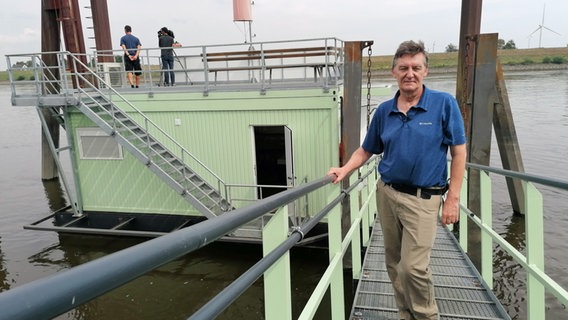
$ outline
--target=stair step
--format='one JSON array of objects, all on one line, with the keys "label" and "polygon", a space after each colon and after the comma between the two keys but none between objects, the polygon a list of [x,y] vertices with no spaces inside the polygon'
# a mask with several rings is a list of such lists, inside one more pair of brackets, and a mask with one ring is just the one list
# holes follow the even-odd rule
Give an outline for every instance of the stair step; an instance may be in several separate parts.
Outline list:
[{"label": "stair step", "polygon": [[164,170],[167,174],[171,176],[171,175],[178,174],[183,175],[183,171],[185,167],[181,166],[169,166],[169,168],[165,170]]}]

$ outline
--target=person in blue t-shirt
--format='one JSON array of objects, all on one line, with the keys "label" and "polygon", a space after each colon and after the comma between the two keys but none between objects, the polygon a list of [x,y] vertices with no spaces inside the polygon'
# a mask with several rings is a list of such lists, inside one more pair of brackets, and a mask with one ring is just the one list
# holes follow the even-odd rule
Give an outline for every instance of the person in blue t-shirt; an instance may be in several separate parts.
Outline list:
[{"label": "person in blue t-shirt", "polygon": [[[141,42],[136,36],[132,35],[132,30],[131,26],[127,25],[124,27],[125,35],[121,37],[120,41],[120,45],[124,52],[124,57],[123,57],[125,69],[127,72],[127,77],[130,84],[132,88],[138,88],[140,84],[141,66],[139,56],[141,48]],[[133,77],[133,71],[135,76],[135,83]]]},{"label": "person in blue t-shirt", "polygon": [[[430,255],[435,237],[440,208],[442,207],[441,221],[443,225],[456,223],[459,218],[459,197],[465,171],[466,153],[466,141],[464,124],[456,99],[450,94],[429,89],[422,83],[428,72],[428,56],[422,41],[404,41],[398,48],[393,59],[392,74],[397,81],[398,90],[393,99],[380,104],[374,114],[363,143],[352,155],[348,162],[340,168],[329,168],[328,175],[335,174],[333,183],[337,183],[364,164],[374,153],[383,155],[378,167],[381,179],[377,186],[377,206],[384,237],[386,267],[393,286],[400,319],[439,319],[432,281],[432,273],[429,267]],[[448,166],[447,154],[449,149],[451,156],[451,174],[447,185]],[[446,199],[441,198],[447,192]]]}]

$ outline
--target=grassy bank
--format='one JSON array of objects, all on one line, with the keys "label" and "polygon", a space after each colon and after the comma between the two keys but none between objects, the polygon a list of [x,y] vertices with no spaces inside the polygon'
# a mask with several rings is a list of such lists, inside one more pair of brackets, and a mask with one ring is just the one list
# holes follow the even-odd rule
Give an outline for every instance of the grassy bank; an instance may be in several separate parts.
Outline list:
[{"label": "grassy bank", "polygon": [[[517,66],[539,64],[561,64],[568,65],[568,47],[561,47],[557,48],[518,49],[510,50],[498,50],[498,56],[502,64],[506,66]],[[430,68],[454,68],[457,66],[458,54],[457,52],[450,53],[430,53]],[[371,56],[373,70],[390,70],[393,56],[389,55],[386,56]],[[25,80],[29,80],[33,75],[31,71],[22,71],[15,74],[15,79]],[[8,81],[8,75],[6,71],[0,71],[0,82]],[[366,62],[363,66],[366,67]]]},{"label": "grassy bank", "polygon": [[[561,47],[559,48],[518,49],[510,50],[499,50],[497,55],[503,65],[525,65],[549,63],[550,64],[568,64],[568,47]],[[451,68],[457,66],[458,54],[456,51],[451,53],[433,53],[429,54],[430,68]],[[390,70],[393,56],[390,55],[386,56],[371,56],[373,70]]]}]

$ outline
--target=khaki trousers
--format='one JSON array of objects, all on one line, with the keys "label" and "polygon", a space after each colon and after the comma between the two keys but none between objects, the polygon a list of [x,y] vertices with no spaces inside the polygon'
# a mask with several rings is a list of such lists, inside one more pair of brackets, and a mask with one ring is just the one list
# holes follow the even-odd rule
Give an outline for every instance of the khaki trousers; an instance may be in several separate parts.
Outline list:
[{"label": "khaki trousers", "polygon": [[438,216],[441,203],[441,196],[433,196],[429,199],[423,199],[419,197],[396,191],[379,180],[377,188],[377,203],[384,239],[386,268],[394,289],[400,319],[438,319],[438,311],[434,295],[434,288],[432,280],[432,273],[429,267],[430,256],[436,234]]}]

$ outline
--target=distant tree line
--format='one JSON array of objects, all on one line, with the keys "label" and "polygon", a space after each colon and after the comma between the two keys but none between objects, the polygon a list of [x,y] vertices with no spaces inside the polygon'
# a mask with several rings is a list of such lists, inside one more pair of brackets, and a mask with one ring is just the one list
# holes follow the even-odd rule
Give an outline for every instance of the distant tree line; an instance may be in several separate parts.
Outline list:
[{"label": "distant tree line", "polygon": [[[512,49],[517,49],[514,40],[510,40],[506,42],[505,41],[504,39],[498,39],[497,45],[497,49],[500,50],[505,49],[503,50]],[[451,43],[446,46],[445,51],[446,53],[453,52],[457,52],[459,48],[455,45],[455,44]]]}]

